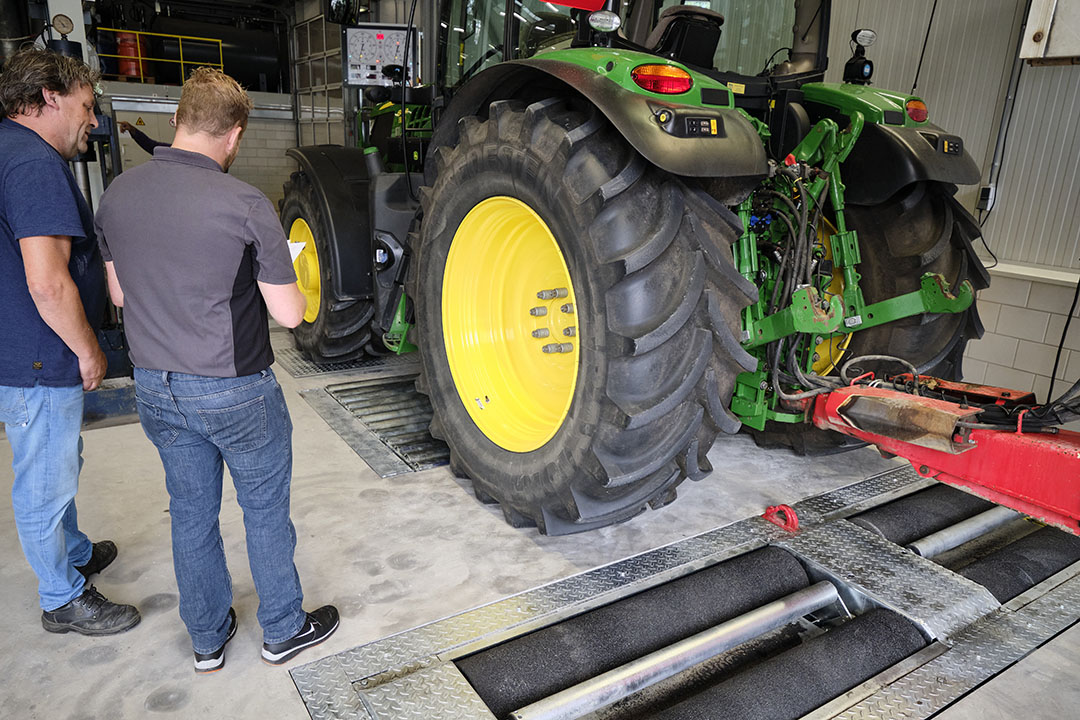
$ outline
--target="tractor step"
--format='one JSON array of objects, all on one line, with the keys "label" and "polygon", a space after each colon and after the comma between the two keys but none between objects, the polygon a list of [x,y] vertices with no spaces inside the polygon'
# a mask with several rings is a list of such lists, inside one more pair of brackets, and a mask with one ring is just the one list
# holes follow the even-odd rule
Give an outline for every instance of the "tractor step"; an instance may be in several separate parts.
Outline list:
[{"label": "tractor step", "polygon": [[[905,467],[794,504],[799,523],[793,533],[757,516],[295,668],[291,674],[312,718],[381,720],[519,717],[553,718],[585,697],[605,697],[586,718],[717,717],[709,703],[736,707],[749,687],[751,699],[769,696],[777,700],[766,716],[864,717],[928,718],[1078,621],[1080,611],[1080,542],[1055,529],[1039,529],[1029,521],[984,523],[993,542],[970,538],[969,528],[987,508]],[[895,514],[908,514],[929,500],[961,508],[920,520],[916,537],[896,538],[915,545],[945,534],[948,550],[929,560],[889,540]],[[835,590],[836,598],[792,624],[782,608],[813,589]],[[665,657],[686,657],[688,644],[703,642],[718,653],[666,677]],[[766,634],[730,649],[732,625],[752,622]],[[1031,552],[1044,559],[1039,575],[1016,585]],[[1001,571],[1016,570],[1004,583],[997,576],[980,585],[987,564]],[[801,681],[809,667],[830,675],[818,684]],[[627,642],[613,642],[604,628],[621,628]],[[647,676],[657,681],[643,691],[636,678]]]}]

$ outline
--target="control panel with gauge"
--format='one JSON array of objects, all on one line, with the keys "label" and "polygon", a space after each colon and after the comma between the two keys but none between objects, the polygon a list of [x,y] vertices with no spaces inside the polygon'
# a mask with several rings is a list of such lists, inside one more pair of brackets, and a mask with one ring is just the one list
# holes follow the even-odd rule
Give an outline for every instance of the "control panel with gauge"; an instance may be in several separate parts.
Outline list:
[{"label": "control panel with gauge", "polygon": [[343,29],[345,83],[352,86],[392,86],[396,79],[382,71],[389,66],[408,66],[408,79],[416,80],[416,59],[418,55],[418,35],[414,27],[407,48],[409,57],[406,64],[405,54],[408,25],[375,25],[352,25]]}]

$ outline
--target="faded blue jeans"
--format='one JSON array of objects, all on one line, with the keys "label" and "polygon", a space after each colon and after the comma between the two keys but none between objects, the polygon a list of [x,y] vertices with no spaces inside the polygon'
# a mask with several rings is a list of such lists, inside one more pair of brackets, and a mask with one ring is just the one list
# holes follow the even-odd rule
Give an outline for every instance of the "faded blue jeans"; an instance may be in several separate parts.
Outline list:
[{"label": "faded blue jeans", "polygon": [[232,591],[219,525],[224,463],[229,469],[243,513],[250,571],[260,600],[258,617],[266,643],[281,642],[295,635],[306,621],[301,586],[293,560],[297,536],[289,515],[292,460],[291,441],[292,425],[281,389],[270,369],[244,377],[218,378],[135,368],[137,410],[145,433],[157,448],[164,467],[170,503],[174,567],[180,598],[179,610],[197,653],[215,652],[227,638]]},{"label": "faded blue jeans", "polygon": [[13,452],[14,480],[12,490],[12,503],[18,535],[26,558],[37,577],[40,606],[44,610],[55,610],[83,593],[85,579],[74,567],[89,562],[92,552],[92,543],[78,528],[75,501],[82,461],[82,440],[80,436],[84,399],[81,385],[70,387],[38,386],[29,387],[0,386],[0,417]]}]

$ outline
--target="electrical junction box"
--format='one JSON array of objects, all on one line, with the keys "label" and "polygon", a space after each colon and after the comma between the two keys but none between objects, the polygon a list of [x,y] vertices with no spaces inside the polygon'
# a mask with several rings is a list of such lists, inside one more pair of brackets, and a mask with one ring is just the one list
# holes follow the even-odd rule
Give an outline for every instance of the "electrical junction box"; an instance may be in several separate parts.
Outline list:
[{"label": "electrical junction box", "polygon": [[408,70],[406,84],[411,84],[418,80],[416,70],[419,36],[414,26],[408,41],[408,58],[406,63],[405,53],[409,27],[405,25],[366,24],[343,27],[343,51],[344,75],[346,84],[359,87],[382,86],[389,87],[394,84],[393,79],[383,74],[384,67],[395,65],[406,66]]}]

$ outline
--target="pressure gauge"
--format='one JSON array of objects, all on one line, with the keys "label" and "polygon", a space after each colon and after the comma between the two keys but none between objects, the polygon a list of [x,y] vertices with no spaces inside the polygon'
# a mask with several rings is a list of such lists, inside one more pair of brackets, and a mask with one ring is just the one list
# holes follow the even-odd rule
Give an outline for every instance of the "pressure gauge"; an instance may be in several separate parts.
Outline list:
[{"label": "pressure gauge", "polygon": [[66,36],[72,32],[75,28],[73,21],[67,16],[63,14],[56,14],[52,20],[52,27],[63,36]]}]

